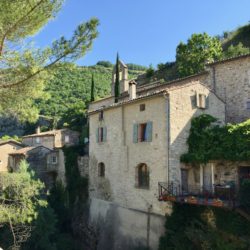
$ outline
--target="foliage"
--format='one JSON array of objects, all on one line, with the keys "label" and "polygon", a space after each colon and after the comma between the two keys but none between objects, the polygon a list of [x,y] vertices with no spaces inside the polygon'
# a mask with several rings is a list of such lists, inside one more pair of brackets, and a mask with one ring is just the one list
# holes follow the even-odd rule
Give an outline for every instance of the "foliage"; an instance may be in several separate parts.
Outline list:
[{"label": "foliage", "polygon": [[230,124],[221,127],[216,123],[217,119],[209,115],[204,114],[198,117],[192,119],[191,124],[190,133],[187,141],[188,147],[188,153],[181,155],[181,161],[187,163],[206,163],[210,160],[220,160],[241,161],[250,160],[250,119],[242,123],[234,125]]},{"label": "foliage", "polygon": [[[250,224],[237,214],[231,211],[226,211],[221,209],[195,206],[186,204],[174,204],[172,215],[167,216],[165,225],[166,231],[165,235],[160,238],[159,250],[175,249],[180,250],[184,249],[193,250],[199,249],[204,250],[210,249],[219,250],[231,250],[248,249],[250,237]],[[226,220],[223,222],[223,217]]]},{"label": "foliage", "polygon": [[119,75],[120,77],[119,69],[120,71],[119,66],[119,56],[117,52],[117,55],[115,69],[115,83],[114,90],[115,98],[115,102],[118,102],[118,99],[120,95],[120,88]]},{"label": "foliage", "polygon": [[26,0],[16,0],[10,1],[6,0],[2,0],[0,4],[0,91],[1,98],[0,101],[0,113],[8,113],[13,115],[23,121],[35,121],[38,117],[38,111],[34,103],[34,99],[39,98],[47,98],[43,90],[44,89],[45,81],[49,81],[51,73],[55,64],[61,60],[72,61],[76,60],[83,56],[91,48],[93,40],[98,36],[97,32],[98,20],[94,18],[89,21],[78,26],[70,39],[63,37],[53,42],[51,46],[44,49],[37,49],[28,44],[27,39],[34,35],[50,20],[55,17],[61,7],[63,0],[30,0],[28,4]]},{"label": "foliage", "polygon": [[113,66],[113,64],[109,61],[99,61],[95,64],[101,66],[108,68],[112,68]]},{"label": "foliage", "polygon": [[234,45],[231,44],[227,49],[228,50],[224,51],[223,56],[225,58],[229,58],[238,56],[250,53],[250,48],[244,47],[243,48],[243,44],[240,42],[239,44],[234,46]]},{"label": "foliage", "polygon": [[[36,244],[41,246],[44,244],[48,246],[51,244],[49,238],[54,231],[54,223],[55,219],[53,213],[49,208],[46,200],[46,196],[44,192],[44,184],[35,178],[34,172],[29,169],[29,165],[25,161],[21,161],[18,172],[12,173],[0,173],[0,198],[1,202],[0,207],[1,212],[0,215],[0,223],[1,233],[6,233],[12,236],[14,240],[10,241],[10,238],[4,239],[0,239],[3,245],[8,246],[19,247],[30,238],[33,239],[33,235],[36,239]],[[46,228],[46,230],[41,238],[41,230]],[[35,248],[33,244],[33,249],[46,249],[44,248]],[[46,223],[50,221],[50,225]],[[49,250],[53,248],[45,248]]]},{"label": "foliage", "polygon": [[126,64],[129,70],[142,71],[146,71],[147,69],[147,67],[145,66],[140,65],[132,63],[128,63]]},{"label": "foliage", "polygon": [[226,51],[231,45],[236,46],[240,43],[242,43],[243,47],[245,47],[250,48],[250,42],[249,38],[250,34],[250,24],[249,24],[236,28],[238,29],[232,30],[234,31],[227,32],[222,41],[222,46],[224,51]]},{"label": "foliage", "polygon": [[239,196],[240,203],[244,208],[245,210],[249,212],[250,215],[250,180],[248,179],[249,180],[245,180],[241,183],[240,187]]},{"label": "foliage", "polygon": [[153,76],[155,71],[151,63],[149,67],[146,71],[146,77],[150,78],[151,77]]},{"label": "foliage", "polygon": [[0,140],[1,142],[1,140],[4,141],[13,140],[21,142],[21,138],[17,137],[19,136],[14,135],[14,136],[5,135],[1,137]]},{"label": "foliage", "polygon": [[222,49],[220,41],[217,38],[211,37],[206,33],[201,34],[192,34],[191,38],[188,39],[187,44],[181,43],[177,46],[176,53],[176,61],[179,75],[182,77],[195,74],[204,70],[205,64],[222,58]]}]

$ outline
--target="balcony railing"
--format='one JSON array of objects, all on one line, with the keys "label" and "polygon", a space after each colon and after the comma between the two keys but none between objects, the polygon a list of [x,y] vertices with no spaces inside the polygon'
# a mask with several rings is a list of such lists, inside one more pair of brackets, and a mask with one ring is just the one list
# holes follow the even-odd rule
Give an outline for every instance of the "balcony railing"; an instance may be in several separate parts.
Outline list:
[{"label": "balcony railing", "polygon": [[193,185],[183,186],[177,184],[171,183],[159,182],[158,186],[159,188],[159,201],[168,201],[184,203],[201,205],[232,208],[237,205],[235,188],[229,185],[214,185],[209,187],[197,185]]}]

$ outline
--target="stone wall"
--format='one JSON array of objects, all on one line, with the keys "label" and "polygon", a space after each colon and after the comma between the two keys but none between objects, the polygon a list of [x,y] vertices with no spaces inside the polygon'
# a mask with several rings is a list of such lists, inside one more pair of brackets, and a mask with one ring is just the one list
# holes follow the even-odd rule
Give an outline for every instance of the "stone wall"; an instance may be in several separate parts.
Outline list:
[{"label": "stone wall", "polygon": [[15,143],[9,142],[10,143],[1,144],[0,147],[0,172],[3,171],[8,171],[9,161],[9,153],[13,153],[14,151],[19,149],[23,147],[21,146],[20,146]]},{"label": "stone wall", "polygon": [[164,231],[165,217],[146,212],[130,209],[125,208],[110,202],[105,201],[98,199],[91,199],[90,208],[90,224],[96,228],[95,230],[99,232],[98,239],[99,237],[97,250],[129,250],[133,249],[137,247],[145,247],[149,246],[153,250],[158,249],[159,240],[159,236],[163,235]]},{"label": "stone wall", "polygon": [[250,109],[247,109],[247,101],[250,101],[250,56],[244,57],[215,64],[207,67],[210,72],[207,83],[209,87],[211,87],[219,97],[223,99],[226,103],[226,121],[233,123],[238,123],[250,118]]}]

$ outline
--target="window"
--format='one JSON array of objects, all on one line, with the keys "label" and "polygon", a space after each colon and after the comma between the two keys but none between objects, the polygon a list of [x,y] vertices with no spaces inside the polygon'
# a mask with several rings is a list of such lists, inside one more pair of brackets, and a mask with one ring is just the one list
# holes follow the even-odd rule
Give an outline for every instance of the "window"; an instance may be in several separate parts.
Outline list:
[{"label": "window", "polygon": [[149,173],[147,165],[144,163],[140,164],[137,168],[138,182],[138,188],[149,188]]},{"label": "window", "polygon": [[151,142],[152,140],[152,122],[148,122],[146,123],[134,124],[133,133],[133,141],[134,143],[141,142]]},{"label": "window", "polygon": [[97,129],[96,134],[96,138],[97,142],[106,142],[107,135],[107,131],[106,127],[100,127],[98,128]]},{"label": "window", "polygon": [[52,164],[57,164],[57,156],[53,155],[52,158]]},{"label": "window", "polygon": [[36,138],[35,140],[38,145],[40,142],[40,137],[36,137]]},{"label": "window", "polygon": [[65,143],[69,143],[70,140],[69,135],[65,135]]},{"label": "window", "polygon": [[102,110],[99,114],[99,121],[102,121],[104,118],[104,114]]},{"label": "window", "polygon": [[250,101],[247,101],[247,106],[246,104],[247,108],[246,106],[247,110],[250,110]]},{"label": "window", "polygon": [[102,162],[98,164],[98,176],[101,177],[105,177],[105,164]]},{"label": "window", "polygon": [[192,108],[199,108],[203,109],[208,108],[209,104],[209,100],[208,96],[207,96],[204,94],[196,93],[195,95],[190,97],[191,101]]},{"label": "window", "polygon": [[140,104],[140,111],[145,111],[145,104]]},{"label": "window", "polygon": [[0,160],[0,164],[2,164],[2,160]]}]

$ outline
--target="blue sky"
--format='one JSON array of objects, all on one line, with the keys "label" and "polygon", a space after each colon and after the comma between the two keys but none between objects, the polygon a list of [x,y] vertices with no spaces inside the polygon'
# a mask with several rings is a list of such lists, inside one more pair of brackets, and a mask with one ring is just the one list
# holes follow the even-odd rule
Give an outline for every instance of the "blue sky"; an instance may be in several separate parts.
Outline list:
[{"label": "blue sky", "polygon": [[175,61],[175,50],[180,41],[184,42],[189,38],[192,33],[197,33],[206,32],[210,35],[215,35],[222,34],[223,31],[233,30],[239,26],[246,24],[250,21],[250,0],[203,0],[117,0],[66,0],[62,9],[56,19],[48,23],[34,38],[37,46],[43,46],[51,44],[52,41],[63,35],[69,37],[77,25],[83,21],[86,21],[92,17],[96,17],[100,20],[99,33],[99,37],[95,40],[93,48],[85,57],[77,62],[79,65],[92,65],[101,60],[115,61],[116,53],[118,51],[122,60],[127,63],[134,63],[147,66],[152,63],[155,67],[159,62]]}]

